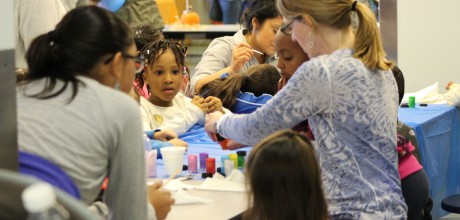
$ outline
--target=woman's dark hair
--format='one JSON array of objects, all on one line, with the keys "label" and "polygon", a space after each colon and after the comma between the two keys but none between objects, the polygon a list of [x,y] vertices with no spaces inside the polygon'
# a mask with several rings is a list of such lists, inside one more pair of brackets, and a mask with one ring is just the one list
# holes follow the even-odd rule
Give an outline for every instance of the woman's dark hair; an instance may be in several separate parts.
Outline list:
[{"label": "woman's dark hair", "polygon": [[[93,78],[99,77],[94,71],[95,66],[105,56],[125,50],[134,43],[132,35],[127,26],[124,22],[111,13],[101,8],[93,6],[82,6],[69,11],[57,25],[55,29],[46,34],[42,34],[33,40],[29,49],[26,54],[29,71],[24,83],[44,78],[48,79],[46,87],[40,92],[29,96],[44,99],[51,98],[60,95],[71,83],[73,91],[71,101],[76,95],[78,91],[78,84],[82,82],[75,77],[79,75],[91,76]],[[56,84],[57,80],[62,80],[65,84],[56,92],[52,92]]]},{"label": "woman's dark hair", "polygon": [[260,96],[263,94],[275,95],[277,91],[277,84],[280,78],[280,74],[274,66],[267,64],[260,64],[252,67],[245,73],[235,74],[227,78],[221,78],[214,80],[207,84],[200,90],[199,95],[203,97],[212,96],[220,98],[224,107],[232,110],[236,100],[239,91],[244,92],[251,92],[256,96]]},{"label": "woman's dark hair", "polygon": [[399,102],[401,105],[401,102],[404,96],[405,90],[405,80],[402,72],[399,68],[398,66],[394,65],[391,70],[392,70],[392,72],[397,84],[399,96]]},{"label": "woman's dark hair", "polygon": [[249,189],[249,210],[243,215],[243,219],[262,219],[266,220],[289,219],[301,219],[324,220],[328,218],[327,206],[325,198],[323,193],[320,168],[317,162],[314,149],[307,137],[291,130],[283,130],[275,133],[266,138],[256,145],[249,155],[246,163],[247,169],[246,175]]},{"label": "woman's dark hair", "polygon": [[[154,64],[155,60],[156,60],[170,48],[175,57],[176,61],[180,68],[183,68],[183,74],[187,74],[188,69],[185,64],[185,59],[187,48],[181,46],[181,44],[175,41],[167,40],[156,40],[158,41],[151,42],[145,45],[138,53],[141,54],[145,57],[145,64],[146,68]],[[142,74],[137,74],[135,80],[136,83],[137,81],[136,90],[141,91],[145,83]],[[149,86],[147,84],[147,89],[150,90]]]},{"label": "woman's dark hair", "polygon": [[162,31],[153,27],[153,25],[146,23],[134,23],[129,25],[130,30],[131,30],[134,35],[134,39],[136,44],[137,50],[140,51],[147,43],[152,42],[159,40],[163,40],[164,38]]},{"label": "woman's dark hair", "polygon": [[252,21],[253,18],[256,18],[259,24],[261,25],[266,21],[264,20],[276,18],[280,15],[276,7],[275,0],[252,0],[250,3],[250,7],[245,10],[242,15],[241,22],[241,23],[246,30],[244,33],[245,35],[248,31],[250,32],[253,30]]}]

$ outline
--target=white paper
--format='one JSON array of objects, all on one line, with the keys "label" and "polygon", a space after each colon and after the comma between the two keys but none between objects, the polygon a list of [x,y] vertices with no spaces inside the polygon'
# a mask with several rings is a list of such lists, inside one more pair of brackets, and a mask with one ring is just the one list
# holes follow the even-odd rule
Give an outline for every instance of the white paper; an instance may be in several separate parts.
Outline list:
[{"label": "white paper", "polygon": [[196,189],[201,190],[222,191],[239,192],[246,192],[245,182],[244,178],[244,174],[240,171],[236,169],[234,169],[231,174],[231,175],[224,179],[222,179],[222,175],[218,174],[216,174],[211,178],[206,178],[206,179],[202,184],[197,187],[196,188]]},{"label": "white paper", "polygon": [[196,196],[193,196],[187,193],[186,191],[182,190],[178,190],[177,192],[173,193],[172,197],[175,199],[175,204],[173,205],[177,205],[196,204],[204,204],[213,203],[214,201],[214,200]]},{"label": "white paper", "polygon": [[[186,184],[181,181],[177,179],[175,179],[170,181],[165,185],[163,186],[164,188],[170,191],[175,191],[183,189],[188,189],[186,190],[193,189],[197,186],[195,186]],[[167,180],[163,180],[164,182]]]}]

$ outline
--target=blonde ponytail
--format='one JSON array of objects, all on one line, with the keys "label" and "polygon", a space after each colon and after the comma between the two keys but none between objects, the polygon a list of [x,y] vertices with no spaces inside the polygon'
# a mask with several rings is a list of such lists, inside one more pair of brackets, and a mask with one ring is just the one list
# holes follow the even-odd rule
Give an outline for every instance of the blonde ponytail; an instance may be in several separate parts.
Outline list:
[{"label": "blonde ponytail", "polygon": [[375,17],[373,12],[366,6],[358,2],[356,5],[355,11],[358,17],[359,22],[357,28],[355,36],[354,56],[362,61],[368,68],[373,70],[377,69],[390,70],[394,63],[385,60],[385,55],[379,29],[378,29]]}]

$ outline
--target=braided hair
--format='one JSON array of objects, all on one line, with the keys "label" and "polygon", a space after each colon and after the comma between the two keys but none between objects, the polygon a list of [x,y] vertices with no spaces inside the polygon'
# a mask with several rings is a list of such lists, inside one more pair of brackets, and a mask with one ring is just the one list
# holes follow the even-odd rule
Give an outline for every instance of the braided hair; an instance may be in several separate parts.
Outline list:
[{"label": "braided hair", "polygon": [[[182,47],[182,45],[176,41],[166,40],[158,40],[158,41],[147,43],[139,52],[139,54],[143,54],[145,58],[145,68],[152,66],[157,59],[169,49],[173,52],[177,63],[179,67],[183,69],[183,74],[188,74],[188,69],[185,64],[185,59],[187,47]],[[146,84],[141,74],[136,75],[135,81],[137,82],[136,89],[138,90],[142,90],[143,86]],[[150,90],[149,86],[147,84],[147,89]]]}]

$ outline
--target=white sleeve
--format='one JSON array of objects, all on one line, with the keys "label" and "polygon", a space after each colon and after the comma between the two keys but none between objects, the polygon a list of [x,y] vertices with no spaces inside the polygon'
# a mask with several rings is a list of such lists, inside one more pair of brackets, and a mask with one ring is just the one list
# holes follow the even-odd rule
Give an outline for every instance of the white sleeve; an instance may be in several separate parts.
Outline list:
[{"label": "white sleeve", "polygon": [[142,127],[144,131],[148,131],[151,130],[156,129],[151,126],[151,115],[149,114],[150,110],[149,112],[148,106],[146,106],[142,99],[144,98],[142,97],[141,96],[140,107],[140,112],[142,124]]},{"label": "white sleeve", "polygon": [[180,135],[184,133],[194,125],[197,123],[200,124],[204,124],[205,120],[205,115],[203,111],[192,103],[191,102],[189,98],[185,97],[184,96],[184,100],[186,100],[185,105],[184,114],[180,115],[169,121],[163,124],[160,128],[161,129],[172,129],[176,134]]},{"label": "white sleeve", "polygon": [[190,86],[191,91],[195,91],[195,87],[197,82],[203,78],[221,70],[227,67],[231,64],[232,51],[235,46],[232,43],[231,37],[224,37],[222,38],[214,39],[210,44],[203,54],[202,58],[195,68],[195,72],[191,79]]}]

